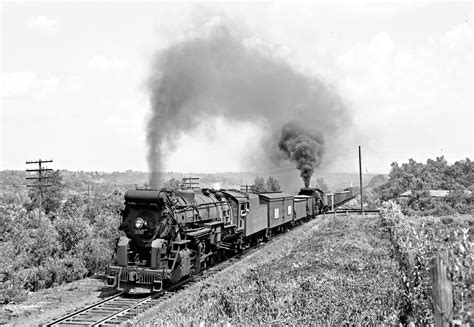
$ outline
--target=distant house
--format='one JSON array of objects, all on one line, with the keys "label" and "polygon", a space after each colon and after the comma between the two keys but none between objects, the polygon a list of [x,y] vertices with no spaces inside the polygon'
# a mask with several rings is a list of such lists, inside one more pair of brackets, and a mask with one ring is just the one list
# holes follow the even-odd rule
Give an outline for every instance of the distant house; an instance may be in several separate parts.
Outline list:
[{"label": "distant house", "polygon": [[[429,190],[429,196],[435,198],[444,198],[448,196],[450,192],[450,190]],[[408,190],[400,195],[400,197],[404,198],[408,198],[413,196],[412,194],[412,190]],[[472,194],[471,193],[471,191],[465,190],[464,192],[468,195]]]}]

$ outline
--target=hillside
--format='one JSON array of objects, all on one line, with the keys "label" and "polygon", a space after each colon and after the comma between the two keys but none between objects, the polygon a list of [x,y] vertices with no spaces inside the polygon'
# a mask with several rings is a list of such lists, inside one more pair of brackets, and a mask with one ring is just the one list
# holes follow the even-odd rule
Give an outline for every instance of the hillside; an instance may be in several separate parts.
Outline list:
[{"label": "hillside", "polygon": [[[222,173],[202,174],[169,172],[163,173],[163,180],[167,181],[172,178],[180,180],[184,177],[189,177],[191,176],[200,178],[200,186],[212,188],[238,188],[242,185],[252,184],[256,176],[267,178],[272,176],[279,180],[283,190],[292,193],[296,193],[302,186],[302,182],[299,176],[299,172],[294,169],[277,169],[279,170],[233,173],[234,172]],[[129,170],[124,172],[92,172],[60,170],[64,182],[68,188],[78,192],[83,192],[99,190],[102,191],[112,191],[115,189],[124,190],[148,184],[149,173]],[[333,191],[337,191],[352,185],[359,186],[359,178],[358,174],[342,173],[318,173],[316,172],[312,179],[312,183],[316,182],[316,178],[324,178],[329,187]],[[26,171],[17,171],[9,170],[7,171],[0,171],[0,179],[2,182],[0,185],[0,193],[14,192],[18,192],[26,189]],[[363,174],[364,184],[365,186],[376,174]]]}]

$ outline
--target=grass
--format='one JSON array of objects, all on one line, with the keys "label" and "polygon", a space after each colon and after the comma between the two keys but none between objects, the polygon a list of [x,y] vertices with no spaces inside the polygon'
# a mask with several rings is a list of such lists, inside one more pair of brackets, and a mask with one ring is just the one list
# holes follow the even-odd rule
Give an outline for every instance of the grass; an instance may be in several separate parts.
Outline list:
[{"label": "grass", "polygon": [[379,218],[375,217],[328,217],[324,220],[314,221],[300,229],[289,234],[250,257],[200,284],[197,284],[158,307],[137,318],[133,323],[143,326],[150,325],[217,323],[246,324],[349,324],[397,324],[401,305],[400,276],[397,263],[392,257],[392,249],[388,236],[384,231]]}]

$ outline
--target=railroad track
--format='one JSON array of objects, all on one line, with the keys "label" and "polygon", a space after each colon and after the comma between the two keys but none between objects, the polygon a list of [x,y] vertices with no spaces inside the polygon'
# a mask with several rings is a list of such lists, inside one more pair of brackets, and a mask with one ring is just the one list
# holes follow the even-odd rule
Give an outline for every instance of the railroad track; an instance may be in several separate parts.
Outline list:
[{"label": "railroad track", "polygon": [[[284,233],[276,235],[266,243],[261,243],[229,258],[204,271],[198,275],[193,276],[167,288],[162,292],[151,295],[139,296],[127,295],[122,292],[102,301],[93,304],[66,315],[43,326],[117,326],[131,319],[149,309],[169,299],[176,294],[197,282],[202,281],[231,266],[235,263],[252,254],[275,241],[284,235],[288,235],[288,233]],[[304,223],[295,227],[290,231],[294,231],[305,225]]]},{"label": "railroad track", "polygon": [[361,213],[368,214],[373,214],[378,213],[381,211],[377,209],[368,209],[363,211],[359,209],[337,209],[337,210],[325,212],[325,214],[335,214],[333,213],[340,214],[363,214]]}]

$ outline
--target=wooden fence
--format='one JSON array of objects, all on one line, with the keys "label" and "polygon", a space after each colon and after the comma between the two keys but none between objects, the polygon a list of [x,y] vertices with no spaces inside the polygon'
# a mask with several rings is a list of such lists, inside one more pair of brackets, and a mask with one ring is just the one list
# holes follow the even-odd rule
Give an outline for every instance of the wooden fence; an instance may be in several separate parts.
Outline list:
[{"label": "wooden fence", "polygon": [[433,305],[434,309],[435,326],[449,326],[453,318],[453,298],[451,281],[448,279],[447,272],[447,254],[445,251],[441,251],[432,259],[431,264],[432,290]]}]

